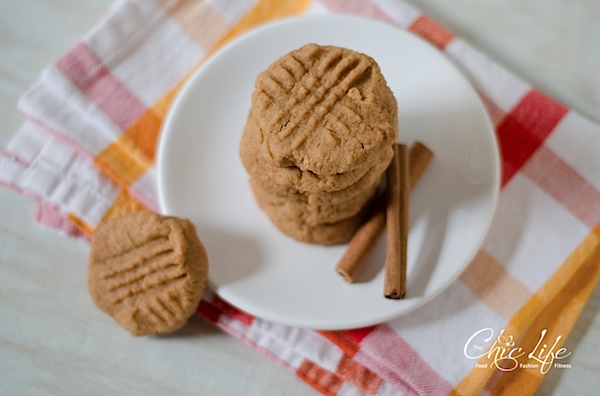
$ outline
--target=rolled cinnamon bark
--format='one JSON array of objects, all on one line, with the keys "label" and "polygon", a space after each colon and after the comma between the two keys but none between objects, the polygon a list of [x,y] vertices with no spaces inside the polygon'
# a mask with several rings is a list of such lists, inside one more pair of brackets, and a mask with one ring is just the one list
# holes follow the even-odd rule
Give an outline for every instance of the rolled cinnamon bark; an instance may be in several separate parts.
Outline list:
[{"label": "rolled cinnamon bark", "polygon": [[[378,197],[373,209],[369,216],[363,225],[359,228],[350,242],[344,254],[336,266],[336,270],[344,279],[347,283],[352,283],[377,243],[385,228],[386,219],[386,198],[383,194]],[[421,142],[415,142],[410,149],[409,169],[410,177],[410,188],[412,189],[415,185],[433,157],[433,152]]]},{"label": "rolled cinnamon bark", "polygon": [[433,157],[433,152],[429,148],[419,141],[415,141],[411,147],[409,153],[409,168],[410,190],[415,186],[424,171]]},{"label": "rolled cinnamon bark", "polygon": [[386,202],[385,195],[382,194],[377,197],[373,207],[367,219],[356,232],[348,245],[344,254],[336,266],[336,270],[344,279],[347,283],[352,283],[374,248],[382,234],[385,228],[386,218]]},{"label": "rolled cinnamon bark", "polygon": [[394,148],[395,152],[392,162],[386,172],[387,193],[386,216],[386,230],[387,234],[384,285],[384,297],[392,299],[401,299],[405,297],[406,291],[406,274],[408,226],[409,192],[409,155],[407,145],[397,144]]}]

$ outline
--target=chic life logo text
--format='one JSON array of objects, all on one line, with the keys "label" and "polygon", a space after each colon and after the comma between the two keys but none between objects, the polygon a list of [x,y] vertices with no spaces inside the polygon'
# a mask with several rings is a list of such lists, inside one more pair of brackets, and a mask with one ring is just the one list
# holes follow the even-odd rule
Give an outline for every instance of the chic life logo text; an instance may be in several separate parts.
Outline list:
[{"label": "chic life logo text", "polygon": [[504,328],[494,339],[494,330],[490,328],[484,328],[474,333],[467,341],[464,346],[463,353],[469,359],[480,359],[486,357],[490,361],[483,363],[477,363],[475,368],[484,368],[495,367],[499,370],[504,371],[512,371],[518,368],[539,369],[542,374],[546,374],[551,367],[560,368],[570,368],[570,364],[565,364],[556,362],[572,355],[565,347],[557,348],[562,336],[559,335],[555,340],[546,340],[547,329],[542,330],[539,338],[534,348],[530,350],[526,350],[522,347],[518,346],[512,335],[506,335]]}]

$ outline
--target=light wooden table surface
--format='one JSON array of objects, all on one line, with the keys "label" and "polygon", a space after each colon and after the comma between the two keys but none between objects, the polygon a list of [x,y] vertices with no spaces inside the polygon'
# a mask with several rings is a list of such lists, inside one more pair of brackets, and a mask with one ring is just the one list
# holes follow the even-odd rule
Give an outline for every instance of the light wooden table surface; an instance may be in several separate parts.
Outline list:
[{"label": "light wooden table surface", "polygon": [[[87,244],[67,239],[37,225],[32,219],[35,204],[2,187],[0,196],[0,395],[82,394],[308,395],[315,392],[279,365],[199,318],[194,318],[178,337],[152,338],[134,338],[127,336],[106,316],[94,308],[86,288]],[[411,0],[414,4],[534,86],[600,123],[600,3],[596,0]],[[1,0],[0,7],[0,147],[4,147],[23,122],[16,109],[17,98],[36,81],[42,69],[67,50],[101,18],[111,4],[110,0]],[[571,369],[549,371],[538,394],[575,395],[600,394],[600,290],[598,286],[565,345],[571,352]]]}]

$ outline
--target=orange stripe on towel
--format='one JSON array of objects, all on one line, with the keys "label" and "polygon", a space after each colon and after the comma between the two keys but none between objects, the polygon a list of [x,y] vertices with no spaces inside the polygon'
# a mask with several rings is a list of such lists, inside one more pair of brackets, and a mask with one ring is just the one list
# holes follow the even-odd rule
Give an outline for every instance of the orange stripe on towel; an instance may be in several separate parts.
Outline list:
[{"label": "orange stripe on towel", "polygon": [[343,355],[341,359],[336,371],[345,381],[351,383],[363,392],[369,395],[375,395],[380,386],[381,386],[382,380],[377,374],[358,363],[346,355]]},{"label": "orange stripe on towel", "polygon": [[296,375],[318,391],[324,395],[328,395],[335,396],[341,388],[344,381],[336,374],[324,369],[318,365],[308,360],[304,360],[296,371]]},{"label": "orange stripe on towel", "polygon": [[480,250],[469,265],[460,278],[470,289],[476,296],[501,316],[508,319],[515,313],[518,308],[524,305],[531,296],[532,293],[524,284],[514,277],[498,262],[488,253],[484,250]]},{"label": "orange stripe on towel", "polygon": [[217,43],[217,48],[251,28],[270,21],[301,14],[305,11],[312,2],[312,0],[298,0],[292,1],[270,0],[261,0],[242,18],[234,28]]}]

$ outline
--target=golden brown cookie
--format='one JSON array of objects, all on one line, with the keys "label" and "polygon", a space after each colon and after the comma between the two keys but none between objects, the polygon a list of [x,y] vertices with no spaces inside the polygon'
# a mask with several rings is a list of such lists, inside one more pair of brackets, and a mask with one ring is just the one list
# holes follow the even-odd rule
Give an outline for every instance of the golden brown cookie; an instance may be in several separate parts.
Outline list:
[{"label": "golden brown cookie", "polygon": [[313,204],[270,193],[252,180],[249,180],[256,200],[263,206],[269,206],[278,211],[285,211],[289,217],[297,218],[298,220],[310,226],[315,226],[320,224],[336,222],[353,216],[360,212],[363,207],[374,195],[378,189],[379,185],[375,184],[351,198],[334,204]]},{"label": "golden brown cookie", "polygon": [[345,200],[369,187],[379,179],[391,161],[394,152],[391,146],[383,150],[375,156],[362,168],[357,168],[342,174],[320,176],[310,171],[304,171],[295,166],[277,167],[265,160],[260,153],[259,144],[256,135],[256,125],[250,118],[245,127],[240,143],[240,157],[247,172],[260,185],[273,193],[293,197],[299,195],[316,195],[311,199],[323,202],[332,200]]},{"label": "golden brown cookie", "polygon": [[279,58],[257,77],[253,94],[251,115],[258,124],[260,150],[263,157],[277,167],[294,167],[321,176],[341,174],[362,168],[397,140],[398,132],[397,103],[376,62],[368,56],[345,48],[308,44]]},{"label": "golden brown cookie", "polygon": [[302,218],[295,217],[293,213],[289,213],[285,211],[277,210],[276,208],[257,199],[257,202],[274,225],[284,234],[299,241],[312,244],[331,245],[343,244],[349,242],[352,237],[363,221],[366,212],[369,205],[367,205],[357,214],[351,217],[332,223],[326,223],[315,225],[310,225],[304,222]]},{"label": "golden brown cookie", "polygon": [[195,311],[205,291],[208,275],[208,258],[204,247],[197,235],[195,227],[189,220],[164,216],[148,211],[141,211],[128,215],[114,218],[99,224],[93,235],[88,268],[88,287],[93,300],[98,307],[111,316],[123,327],[136,336],[171,332],[183,326]]}]

